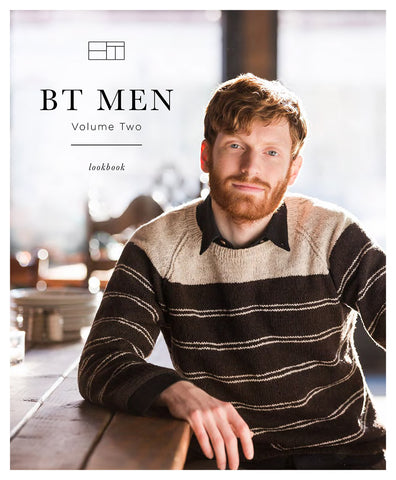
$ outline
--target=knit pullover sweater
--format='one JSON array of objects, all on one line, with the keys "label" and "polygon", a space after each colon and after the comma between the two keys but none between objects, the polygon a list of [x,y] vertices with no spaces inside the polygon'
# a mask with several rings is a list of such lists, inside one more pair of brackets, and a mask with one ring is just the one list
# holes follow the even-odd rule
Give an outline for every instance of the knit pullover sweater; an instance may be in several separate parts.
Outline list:
[{"label": "knit pullover sweater", "polygon": [[[290,252],[268,241],[249,248],[231,249],[214,243],[200,256],[202,233],[195,218],[198,200],[162,215],[137,230],[125,247],[107,287],[82,355],[79,368],[79,388],[83,397],[99,405],[144,415],[160,392],[178,380],[190,381],[218,399],[232,403],[254,433],[255,459],[296,453],[326,453],[365,454],[376,453],[384,449],[385,429],[378,421],[354,345],[353,337],[356,320],[360,317],[373,340],[385,349],[385,255],[370,240],[352,217],[340,208],[305,197],[290,195],[285,198]],[[151,352],[161,330],[169,350],[174,370],[150,364],[145,359]]]}]

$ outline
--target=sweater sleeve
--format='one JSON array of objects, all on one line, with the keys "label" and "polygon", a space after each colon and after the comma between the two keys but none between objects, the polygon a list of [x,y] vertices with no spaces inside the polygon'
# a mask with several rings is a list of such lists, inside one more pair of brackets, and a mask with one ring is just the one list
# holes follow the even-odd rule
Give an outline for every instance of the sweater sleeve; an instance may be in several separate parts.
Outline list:
[{"label": "sweater sleeve", "polygon": [[82,396],[89,401],[104,406],[137,414],[144,414],[158,395],[171,384],[182,379],[174,370],[148,363],[144,360],[152,351],[164,322],[163,313],[160,307],[161,299],[161,278],[144,251],[130,241],[125,247],[104,293],[103,298],[81,356],[78,375],[79,389]]},{"label": "sweater sleeve", "polygon": [[359,312],[365,328],[375,342],[385,349],[386,343],[386,285],[385,276],[386,262],[384,252],[368,238],[366,234],[356,223],[351,223],[342,233],[335,244],[330,255],[330,271],[337,290],[337,294],[342,302]]}]

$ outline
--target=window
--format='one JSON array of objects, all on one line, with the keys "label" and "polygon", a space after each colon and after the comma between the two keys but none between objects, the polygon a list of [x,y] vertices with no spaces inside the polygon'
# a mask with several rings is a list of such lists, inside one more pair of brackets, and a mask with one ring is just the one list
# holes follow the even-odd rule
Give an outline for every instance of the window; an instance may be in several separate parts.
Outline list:
[{"label": "window", "polygon": [[[11,18],[11,219],[11,252],[42,247],[50,251],[50,259],[62,261],[86,249],[85,221],[87,202],[97,219],[119,215],[137,195],[154,193],[167,204],[177,204],[199,195],[199,154],[203,131],[204,108],[213,88],[221,79],[221,40],[220,11],[13,11]],[[97,111],[87,104],[99,88],[113,93],[119,89],[147,89],[146,95],[151,88],[172,89],[172,111],[144,112]],[[82,106],[78,111],[41,111],[41,88],[62,89],[83,89]],[[72,127],[85,124],[104,123],[141,125],[141,131],[99,133]],[[143,143],[143,148],[71,147],[72,142],[100,139],[108,141],[128,141]],[[88,42],[104,42],[113,61],[88,61]],[[109,162],[125,165],[125,172],[88,172],[89,164],[96,165]],[[125,61],[118,50],[120,42],[125,42]],[[166,198],[170,185],[173,198]]]},{"label": "window", "polygon": [[303,100],[312,128],[303,154],[304,162],[300,177],[292,190],[297,191],[339,204],[357,216],[366,229],[381,246],[385,247],[385,79],[385,11],[288,11],[279,11],[278,50],[278,77],[287,86],[296,92]]}]

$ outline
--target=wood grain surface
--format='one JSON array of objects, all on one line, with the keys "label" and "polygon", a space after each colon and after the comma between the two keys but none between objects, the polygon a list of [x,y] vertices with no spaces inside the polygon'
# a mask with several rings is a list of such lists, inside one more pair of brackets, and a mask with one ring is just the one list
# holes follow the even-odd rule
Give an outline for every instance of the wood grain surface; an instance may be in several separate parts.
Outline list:
[{"label": "wood grain surface", "polygon": [[191,435],[189,426],[186,422],[170,418],[146,417],[138,417],[122,413],[117,413],[104,433],[95,450],[90,457],[86,468],[95,470],[108,469],[123,470],[121,469],[154,470],[182,469],[184,465]]},{"label": "wood grain surface", "polygon": [[77,366],[83,343],[75,343],[46,346],[39,346],[28,352],[24,362],[11,368],[11,429],[10,466],[12,470],[60,470],[65,469],[78,470],[87,469],[108,470],[137,469],[141,470],[172,469],[183,469],[192,431],[187,423],[169,416],[159,417],[139,417],[124,413],[116,413],[83,400],[79,393],[77,383]]}]

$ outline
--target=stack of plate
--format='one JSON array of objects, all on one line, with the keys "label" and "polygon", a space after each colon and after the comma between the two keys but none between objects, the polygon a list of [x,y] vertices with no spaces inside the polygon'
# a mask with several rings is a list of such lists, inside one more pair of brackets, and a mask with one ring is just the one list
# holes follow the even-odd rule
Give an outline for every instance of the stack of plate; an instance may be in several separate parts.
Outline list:
[{"label": "stack of plate", "polygon": [[11,301],[12,323],[20,329],[26,331],[26,340],[31,343],[38,342],[53,342],[74,340],[80,338],[80,332],[82,327],[90,326],[100,303],[102,293],[92,294],[87,289],[79,288],[49,288],[44,291],[40,291],[33,289],[17,289],[11,290]]}]

